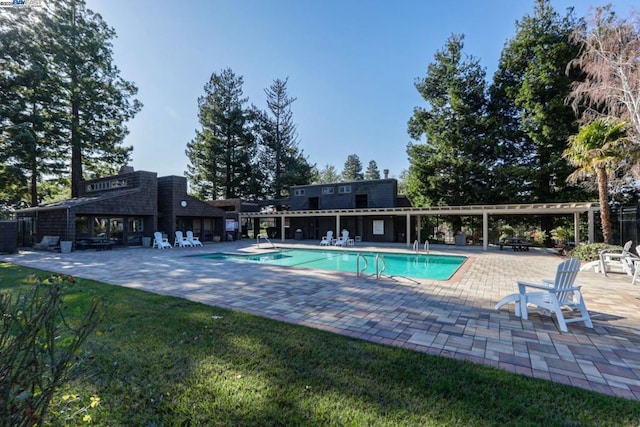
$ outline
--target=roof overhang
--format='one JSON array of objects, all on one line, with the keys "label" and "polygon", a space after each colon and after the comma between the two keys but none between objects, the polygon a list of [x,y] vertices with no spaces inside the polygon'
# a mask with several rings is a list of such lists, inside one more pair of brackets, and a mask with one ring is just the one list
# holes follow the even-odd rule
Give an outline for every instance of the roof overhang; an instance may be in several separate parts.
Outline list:
[{"label": "roof overhang", "polygon": [[572,214],[599,211],[599,204],[592,202],[567,202],[562,203],[516,204],[494,205],[446,206],[398,208],[339,209],[317,210],[276,211],[266,212],[242,212],[238,214],[242,218],[262,218],[306,216],[337,216],[390,215],[395,216],[418,215],[485,215],[526,215],[557,214]]}]

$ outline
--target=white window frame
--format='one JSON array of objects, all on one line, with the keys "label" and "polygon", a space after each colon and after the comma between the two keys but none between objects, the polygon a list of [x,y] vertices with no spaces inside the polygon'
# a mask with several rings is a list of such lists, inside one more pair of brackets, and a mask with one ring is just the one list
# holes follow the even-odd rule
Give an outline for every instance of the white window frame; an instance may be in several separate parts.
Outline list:
[{"label": "white window frame", "polygon": [[323,187],[322,189],[322,193],[323,195],[334,194],[335,190],[335,188],[331,186],[332,187]]},{"label": "white window frame", "polygon": [[351,185],[340,185],[342,186],[338,186],[338,193],[341,194],[351,193]]}]

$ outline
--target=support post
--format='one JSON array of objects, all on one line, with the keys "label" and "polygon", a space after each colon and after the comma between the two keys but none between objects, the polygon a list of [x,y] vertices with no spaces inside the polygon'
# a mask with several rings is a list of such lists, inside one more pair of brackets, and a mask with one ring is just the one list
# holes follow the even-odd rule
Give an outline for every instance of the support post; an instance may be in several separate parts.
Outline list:
[{"label": "support post", "polygon": [[411,229],[410,218],[411,218],[410,214],[406,214],[406,242],[407,248],[410,248],[411,246],[411,234],[410,236]]},{"label": "support post", "polygon": [[485,210],[485,212],[483,212],[483,250],[486,251],[488,250],[489,241],[488,220],[488,214]]}]

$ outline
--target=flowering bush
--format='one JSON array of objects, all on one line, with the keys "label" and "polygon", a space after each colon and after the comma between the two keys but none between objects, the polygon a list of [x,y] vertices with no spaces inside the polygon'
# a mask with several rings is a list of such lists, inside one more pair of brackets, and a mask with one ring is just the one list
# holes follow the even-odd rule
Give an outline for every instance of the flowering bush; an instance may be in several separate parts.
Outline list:
[{"label": "flowering bush", "polygon": [[104,311],[102,302],[96,298],[84,313],[79,313],[79,319],[71,318],[64,312],[63,297],[65,290],[76,282],[72,276],[57,274],[35,278],[35,283],[28,292],[15,295],[5,292],[0,294],[0,315],[3,321],[0,331],[0,426],[28,426],[45,423],[47,412],[55,390],[67,381],[74,367],[81,359],[77,357],[80,353],[80,347],[99,322]]}]

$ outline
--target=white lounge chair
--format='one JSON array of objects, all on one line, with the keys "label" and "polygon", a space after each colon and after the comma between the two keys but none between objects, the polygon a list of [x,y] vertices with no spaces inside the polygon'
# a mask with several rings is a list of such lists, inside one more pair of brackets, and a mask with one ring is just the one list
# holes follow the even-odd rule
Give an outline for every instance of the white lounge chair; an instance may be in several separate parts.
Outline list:
[{"label": "white lounge chair", "polygon": [[[529,305],[538,307],[542,313],[550,315],[555,314],[560,330],[567,333],[567,323],[583,321],[587,327],[594,328],[580,290],[581,286],[574,285],[575,278],[580,270],[580,260],[572,258],[559,264],[554,280],[543,280],[541,285],[522,281],[517,282],[519,290],[518,294],[509,295],[497,303],[496,309],[510,302],[516,302],[516,314],[526,320],[528,316]],[[564,318],[563,307],[580,310],[580,317]],[[527,288],[534,288],[536,292],[527,292]]]},{"label": "white lounge chair", "polygon": [[328,246],[332,244],[333,236],[333,232],[334,231],[330,230],[328,232],[327,230],[326,236],[323,236],[320,243],[321,246]]},{"label": "white lounge chair", "polygon": [[176,231],[175,233],[175,237],[174,246],[185,247],[193,247],[193,244],[190,242],[183,236],[182,231]]},{"label": "white lounge chair", "polygon": [[338,246],[347,246],[349,239],[349,231],[345,229],[343,229],[342,232],[342,236],[336,240],[335,245]]},{"label": "white lounge chair", "polygon": [[632,240],[626,242],[621,252],[613,252],[604,250],[599,253],[599,262],[598,271],[606,276],[608,272],[615,272],[626,273],[627,275],[634,276],[635,268],[634,260],[640,260],[640,258],[631,252]]},{"label": "white lounge chair", "polygon": [[157,247],[159,249],[172,248],[172,246],[169,242],[168,239],[163,237],[161,232],[154,232],[154,237],[153,248]]},{"label": "white lounge chair", "polygon": [[188,230],[190,231],[186,231],[186,240],[191,243],[192,246],[203,246],[202,242],[200,242],[199,238],[194,236],[192,231]]}]

